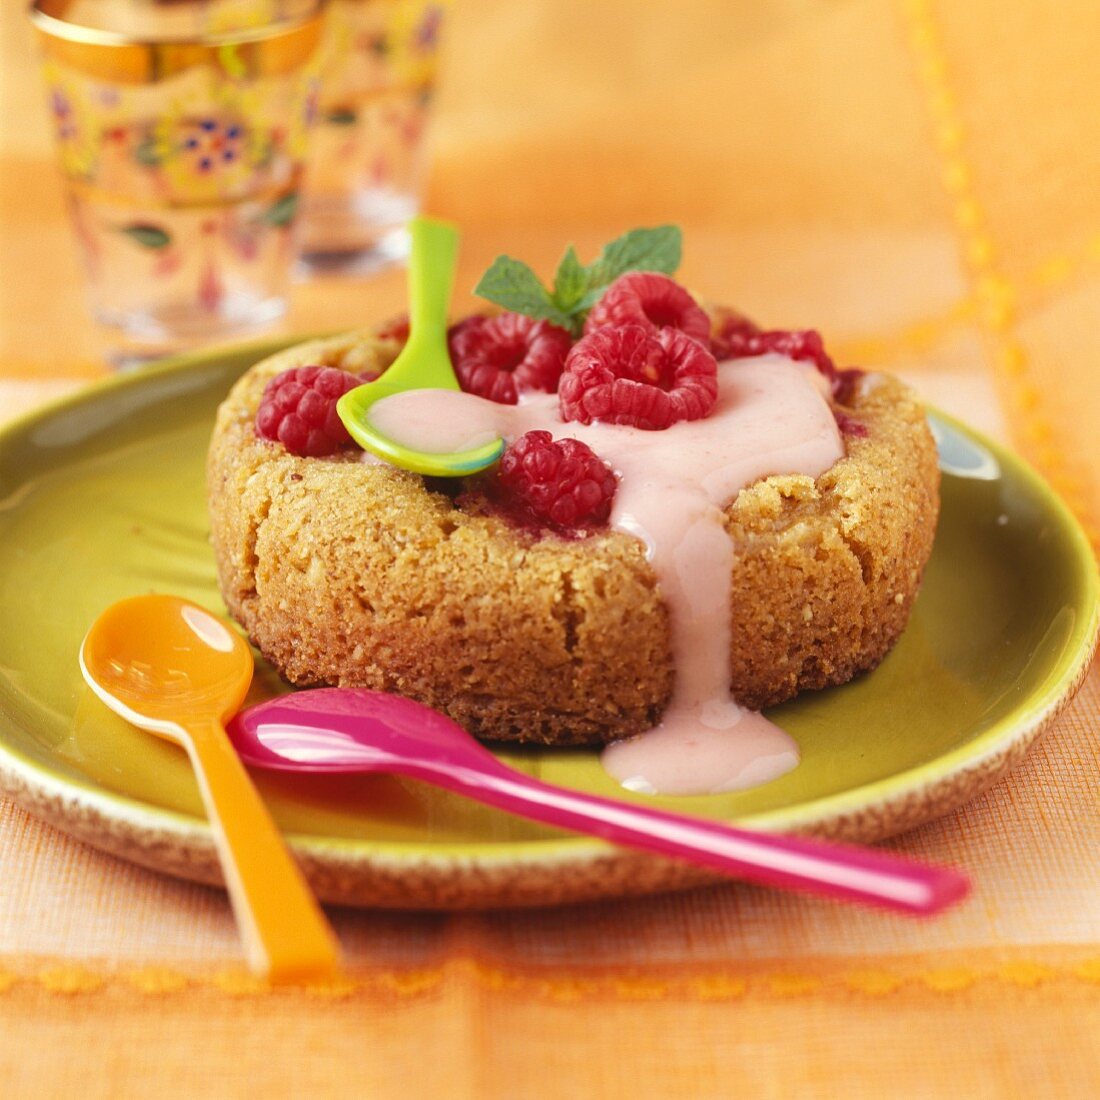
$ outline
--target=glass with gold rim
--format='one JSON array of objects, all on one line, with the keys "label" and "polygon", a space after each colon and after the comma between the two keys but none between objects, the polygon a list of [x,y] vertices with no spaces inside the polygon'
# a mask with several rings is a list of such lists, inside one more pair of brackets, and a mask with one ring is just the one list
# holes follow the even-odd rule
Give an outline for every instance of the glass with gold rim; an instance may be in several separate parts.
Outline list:
[{"label": "glass with gold rim", "polygon": [[92,314],[109,329],[117,360],[140,360],[259,329],[280,317],[286,308],[309,132],[317,109],[324,0],[34,0],[29,12],[42,53],[48,103],[70,215],[86,275]]},{"label": "glass with gold rim", "polygon": [[325,47],[324,78],[309,160],[309,186],[303,200],[302,254],[307,264],[316,269],[353,267],[361,271],[404,259],[408,248],[406,222],[418,212],[427,163],[427,130],[435,88],[440,35],[447,5],[443,0],[332,0]]}]

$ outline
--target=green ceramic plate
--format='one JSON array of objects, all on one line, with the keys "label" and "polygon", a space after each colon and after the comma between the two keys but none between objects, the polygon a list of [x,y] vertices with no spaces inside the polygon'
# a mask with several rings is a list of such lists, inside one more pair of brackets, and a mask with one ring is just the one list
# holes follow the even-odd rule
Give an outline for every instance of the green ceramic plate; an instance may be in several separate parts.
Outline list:
[{"label": "green ceramic plate", "polygon": [[[218,865],[190,769],[182,752],[115,719],[83,686],[77,663],[78,646],[89,623],[109,602],[149,590],[175,592],[222,612],[207,535],[202,467],[215,409],[235,378],[275,344],[206,355],[113,381],[7,427],[0,440],[0,788],[37,816],[94,845],[151,867],[204,881],[219,881]],[[1016,762],[1071,695],[1087,669],[1097,630],[1097,573],[1087,540],[1059,500],[1019,459],[944,417],[935,416],[944,468],[942,520],[925,582],[907,633],[877,671],[842,688],[808,695],[771,713],[802,746],[803,762],[793,773],[751,792],[658,802],[681,810],[778,830],[792,829],[870,841],[942,815],[984,789]],[[258,782],[322,896],[336,902],[398,906],[532,904],[642,892],[702,881],[704,872],[545,829],[412,782],[385,777],[299,780],[263,776]],[[505,753],[513,763],[552,782],[630,799],[603,774],[593,752]],[[261,662],[254,697],[285,690]]]}]

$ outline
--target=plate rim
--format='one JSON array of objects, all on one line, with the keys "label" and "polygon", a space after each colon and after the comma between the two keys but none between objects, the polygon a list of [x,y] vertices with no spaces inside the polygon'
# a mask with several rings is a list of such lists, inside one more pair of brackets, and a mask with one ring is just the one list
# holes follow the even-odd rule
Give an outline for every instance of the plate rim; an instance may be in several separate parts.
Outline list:
[{"label": "plate rim", "polygon": [[[1087,673],[1100,640],[1100,571],[1088,536],[1066,504],[1029,462],[1008,447],[929,404],[928,413],[985,448],[1034,491],[1070,539],[1078,582],[1083,584],[1082,602],[1064,651],[1045,683],[972,741],[908,769],[865,785],[790,807],[720,820],[770,831],[800,831],[871,806],[903,801],[935,784],[989,763],[1021,744],[1027,747],[1072,697]],[[585,836],[499,842],[387,840],[317,836],[288,832],[285,838],[297,853],[317,859],[352,858],[390,868],[484,866],[587,862],[606,858],[609,852],[623,852],[608,842]],[[10,746],[0,728],[0,772],[50,798],[65,798],[136,829],[152,829],[186,843],[213,846],[211,827],[201,819],[106,789],[92,780],[64,775]],[[316,336],[268,338],[190,353],[128,373],[111,376],[46,402],[0,426],[0,445],[48,419],[117,390],[144,386],[165,376],[194,371],[216,364],[226,356],[252,352],[258,359]],[[7,726],[9,714],[0,710]]]}]

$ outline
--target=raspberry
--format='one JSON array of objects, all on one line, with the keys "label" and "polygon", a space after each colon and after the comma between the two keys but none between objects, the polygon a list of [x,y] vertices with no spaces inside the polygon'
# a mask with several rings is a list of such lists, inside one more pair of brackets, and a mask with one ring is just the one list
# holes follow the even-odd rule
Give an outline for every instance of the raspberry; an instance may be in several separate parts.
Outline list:
[{"label": "raspberry", "polygon": [[738,312],[722,305],[713,309],[710,342],[711,351],[719,361],[734,357],[736,353],[732,350],[736,343],[748,336],[758,334],[761,330],[749,319]]},{"label": "raspberry", "polygon": [[554,393],[573,339],[567,331],[548,322],[513,313],[504,313],[493,317],[473,316],[452,326],[449,335],[449,347],[456,374],[463,390],[499,403],[516,405],[520,391],[537,390]]},{"label": "raspberry", "polygon": [[839,403],[846,405],[851,404],[858,383],[864,376],[865,372],[856,368],[851,368],[836,371],[830,377],[832,397]]},{"label": "raspberry", "polygon": [[840,431],[843,435],[862,438],[868,437],[869,433],[866,425],[859,421],[834,408],[833,412],[834,418]]},{"label": "raspberry", "polygon": [[634,323],[649,327],[676,329],[705,344],[710,336],[710,322],[708,316],[697,304],[689,293],[667,276],[650,272],[631,272],[619,277],[606,291],[589,313],[584,332],[590,333],[601,327]]},{"label": "raspberry", "polygon": [[509,445],[501,458],[499,478],[501,487],[514,504],[519,504],[537,519],[568,532],[576,532],[579,528],[606,524],[617,487],[615,474],[584,442],[568,438],[554,441],[549,431],[537,430],[528,432]]},{"label": "raspberry", "polygon": [[820,334],[814,330],[778,330],[762,331],[754,328],[741,329],[731,325],[724,335],[724,358],[748,357],[773,353],[783,355],[793,360],[813,362],[819,371],[829,379],[833,398],[843,404],[849,403],[859,380],[865,373],[857,369],[839,370],[826,351]]},{"label": "raspberry", "polygon": [[273,378],[266,386],[257,411],[255,423],[257,434],[267,440],[280,442],[293,455],[316,457],[335,453],[354,444],[336,411],[337,400],[345,393],[361,384],[361,380],[354,375],[338,369],[319,366],[306,366],[285,371]]},{"label": "raspberry", "polygon": [[727,357],[740,358],[757,356],[773,353],[797,360],[813,362],[822,373],[830,377],[836,373],[835,365],[826,352],[820,334],[814,330],[778,330],[762,331],[754,328],[740,331],[731,330],[726,333]]},{"label": "raspberry", "polygon": [[632,324],[597,329],[580,340],[569,353],[558,392],[563,419],[589,423],[596,421],[654,430],[664,429],[679,421],[707,417],[717,401],[717,364],[712,354],[696,340],[673,328],[655,329]]},{"label": "raspberry", "polygon": [[401,313],[391,318],[378,329],[375,334],[376,339],[395,342],[403,346],[408,340],[410,329],[408,313]]}]

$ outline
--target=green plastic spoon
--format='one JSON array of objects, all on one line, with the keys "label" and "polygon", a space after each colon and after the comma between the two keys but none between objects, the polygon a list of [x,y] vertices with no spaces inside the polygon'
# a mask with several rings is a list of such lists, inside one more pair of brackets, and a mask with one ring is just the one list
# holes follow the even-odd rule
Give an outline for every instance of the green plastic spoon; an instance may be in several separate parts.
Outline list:
[{"label": "green plastic spoon", "polygon": [[337,405],[338,414],[356,443],[394,465],[421,474],[440,477],[460,477],[480,471],[498,461],[505,447],[502,438],[460,453],[432,453],[413,450],[384,435],[370,422],[370,409],[377,401],[404,391],[422,389],[460,390],[450,359],[447,342],[447,314],[457,257],[458,231],[448,223],[420,216],[410,222],[411,244],[409,274],[410,336],[403,351],[380,379],[355,388],[342,396]]}]

